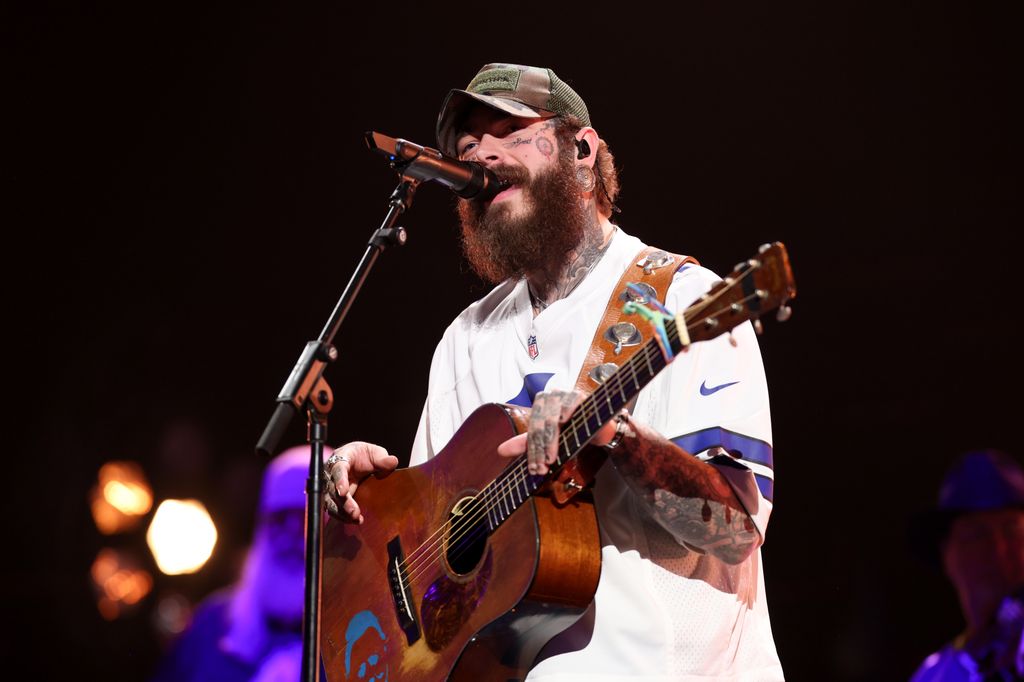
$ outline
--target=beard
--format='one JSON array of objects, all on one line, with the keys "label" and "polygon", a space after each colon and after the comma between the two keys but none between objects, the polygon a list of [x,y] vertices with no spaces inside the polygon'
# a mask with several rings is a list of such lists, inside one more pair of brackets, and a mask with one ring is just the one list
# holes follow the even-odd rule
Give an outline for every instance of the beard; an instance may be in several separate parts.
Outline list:
[{"label": "beard", "polygon": [[479,201],[459,200],[458,211],[461,224],[463,252],[474,272],[486,281],[495,284],[510,278],[519,278],[530,273],[541,272],[553,275],[565,267],[572,253],[586,237],[588,223],[575,174],[571,155],[560,154],[556,165],[531,177],[526,168],[501,166],[490,169],[506,184],[514,184],[520,189],[523,212],[514,216],[508,202],[486,205]]}]

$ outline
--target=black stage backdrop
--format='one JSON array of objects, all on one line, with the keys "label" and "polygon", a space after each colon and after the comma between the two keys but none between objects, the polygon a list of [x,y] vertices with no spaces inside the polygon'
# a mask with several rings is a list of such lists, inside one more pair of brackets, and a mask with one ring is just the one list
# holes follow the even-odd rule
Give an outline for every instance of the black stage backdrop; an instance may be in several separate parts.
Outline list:
[{"label": "black stage backdrop", "polygon": [[[157,597],[178,592],[194,600],[231,581],[250,533],[261,463],[251,451],[303,342],[316,337],[385,208],[393,173],[361,141],[368,128],[430,145],[438,106],[448,88],[463,86],[484,62],[505,61],[551,66],[586,98],[594,124],[622,164],[621,226],[647,241],[694,255],[721,273],[771,239],[788,243],[800,292],[789,324],[767,323],[761,345],[771,389],[777,470],[776,507],[763,553],[775,638],[790,680],[899,680],[961,626],[954,595],[941,577],[911,557],[904,539],[908,517],[932,504],[943,467],[965,448],[999,447],[1021,455],[1016,342],[1020,161],[1011,140],[1020,122],[1019,17],[993,3],[684,3],[671,7],[630,3],[485,7],[334,3],[278,9],[170,5],[26,7],[5,17],[5,262],[7,427],[6,527],[13,531],[2,573],[8,635],[0,646],[8,670],[27,669],[40,678],[141,679],[160,652],[151,624]],[[370,440],[405,457],[421,408],[433,346],[456,313],[487,290],[461,262],[450,194],[425,185],[403,221],[410,243],[384,256],[338,336],[342,360],[327,373],[338,397],[329,441]],[[109,540],[94,530],[86,501],[100,464],[114,458],[141,461],[158,496],[199,497],[214,513],[222,538],[208,567],[187,579],[156,576],[154,592],[131,617],[108,623],[97,613],[87,571],[98,550],[109,544],[143,550],[141,532]],[[296,423],[287,444],[302,442],[303,426]]]}]

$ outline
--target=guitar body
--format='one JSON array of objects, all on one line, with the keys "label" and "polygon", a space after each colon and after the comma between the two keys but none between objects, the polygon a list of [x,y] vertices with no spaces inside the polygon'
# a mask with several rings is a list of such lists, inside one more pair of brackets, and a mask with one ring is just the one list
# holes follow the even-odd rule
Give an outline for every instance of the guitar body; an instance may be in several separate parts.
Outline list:
[{"label": "guitar body", "polygon": [[360,485],[357,496],[365,521],[361,526],[332,519],[324,526],[321,619],[321,651],[328,680],[522,680],[543,645],[578,619],[593,599],[600,572],[600,543],[592,500],[583,493],[560,507],[542,493],[528,498],[491,532],[482,521],[486,505],[475,496],[504,471],[510,461],[495,454],[497,445],[524,429],[523,414],[510,406],[486,405],[475,411],[438,455],[420,466],[398,470],[384,479],[369,478]]}]

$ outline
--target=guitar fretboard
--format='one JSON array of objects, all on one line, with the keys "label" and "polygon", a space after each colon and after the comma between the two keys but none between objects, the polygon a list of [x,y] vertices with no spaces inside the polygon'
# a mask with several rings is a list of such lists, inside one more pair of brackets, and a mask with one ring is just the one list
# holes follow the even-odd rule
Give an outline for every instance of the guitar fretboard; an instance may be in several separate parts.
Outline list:
[{"label": "guitar fretboard", "polygon": [[[656,340],[651,339],[580,404],[563,428],[560,437],[558,456],[548,475],[529,475],[525,455],[515,460],[478,496],[485,506],[488,528],[492,532],[530,497],[551,475],[582,450],[595,433],[633,399],[667,364],[666,360]],[[668,319],[664,325],[674,354],[682,349],[675,322]]]}]

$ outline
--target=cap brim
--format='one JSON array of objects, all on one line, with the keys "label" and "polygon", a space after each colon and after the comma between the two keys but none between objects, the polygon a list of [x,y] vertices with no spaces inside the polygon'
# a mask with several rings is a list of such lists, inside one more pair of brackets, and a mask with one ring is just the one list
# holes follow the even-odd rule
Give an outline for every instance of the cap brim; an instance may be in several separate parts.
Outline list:
[{"label": "cap brim", "polygon": [[442,152],[451,156],[456,156],[455,139],[456,128],[472,105],[481,103],[501,112],[514,116],[528,118],[545,118],[555,116],[554,112],[529,106],[517,101],[497,96],[474,93],[463,90],[452,89],[444,101],[438,120],[436,131],[438,145]]}]

